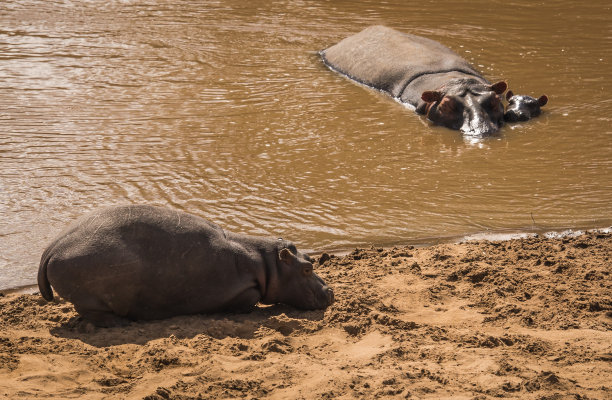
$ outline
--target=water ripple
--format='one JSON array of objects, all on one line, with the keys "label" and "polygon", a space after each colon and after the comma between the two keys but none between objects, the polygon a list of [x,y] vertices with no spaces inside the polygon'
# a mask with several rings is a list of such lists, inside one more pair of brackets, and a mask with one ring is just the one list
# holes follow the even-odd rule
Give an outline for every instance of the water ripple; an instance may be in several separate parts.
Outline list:
[{"label": "water ripple", "polygon": [[[485,230],[528,227],[557,227],[610,224],[612,155],[609,129],[612,73],[607,66],[612,50],[608,3],[595,1],[579,5],[567,1],[536,5],[525,1],[499,4],[490,16],[482,4],[462,1],[440,8],[432,3],[381,2],[246,2],[218,1],[202,4],[188,0],[164,4],[157,1],[66,1],[4,0],[0,6],[0,222],[0,289],[33,282],[39,257],[47,243],[72,219],[99,206],[129,203],[149,203],[187,210],[237,232],[286,237],[309,251],[375,244],[393,244],[417,238],[456,235]],[[437,127],[378,92],[359,86],[325,68],[316,52],[369,25],[380,23],[441,41],[474,63],[491,79],[507,79],[515,92],[537,95],[546,93],[551,99],[540,119],[505,127],[499,137],[468,143],[456,132]]]}]

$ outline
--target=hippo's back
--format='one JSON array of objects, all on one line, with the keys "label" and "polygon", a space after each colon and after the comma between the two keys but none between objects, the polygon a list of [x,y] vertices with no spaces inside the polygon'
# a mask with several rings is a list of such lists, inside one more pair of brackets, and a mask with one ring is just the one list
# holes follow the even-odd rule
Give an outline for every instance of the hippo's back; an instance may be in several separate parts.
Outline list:
[{"label": "hippo's back", "polygon": [[219,240],[225,236],[222,228],[200,217],[180,211],[165,208],[146,205],[127,205],[105,208],[76,220],[51,243],[43,255],[43,259],[51,251],[56,258],[67,259],[74,257],[80,257],[85,254],[109,253],[110,250],[120,251],[128,247],[130,252],[155,260],[168,253],[168,250],[177,245],[182,247],[191,245],[191,241],[185,242],[186,238],[195,239],[199,245],[203,236],[209,241]]},{"label": "hippo's back", "polygon": [[411,81],[422,75],[446,72],[457,71],[476,76],[481,76],[478,72],[472,68],[468,62],[446,47],[435,41],[415,35],[406,34],[384,26],[371,26],[356,34],[346,38],[335,45],[321,52],[324,62],[333,69],[359,82],[386,92],[395,97],[400,97],[401,93]]}]

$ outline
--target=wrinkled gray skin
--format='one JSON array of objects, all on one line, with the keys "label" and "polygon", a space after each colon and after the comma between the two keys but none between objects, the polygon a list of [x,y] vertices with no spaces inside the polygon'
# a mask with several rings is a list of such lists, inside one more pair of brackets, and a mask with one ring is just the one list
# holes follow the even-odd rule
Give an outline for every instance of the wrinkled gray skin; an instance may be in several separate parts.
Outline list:
[{"label": "wrinkled gray skin", "polygon": [[540,115],[542,107],[548,103],[548,96],[543,95],[536,99],[530,96],[524,95],[514,95],[512,91],[508,91],[506,94],[506,98],[508,102],[504,118],[507,122],[527,121],[532,118]]},{"label": "wrinkled gray skin", "polygon": [[49,301],[53,298],[52,286],[61,297],[73,303],[77,312],[98,326],[111,326],[133,320],[161,319],[178,315],[227,311],[245,312],[252,310],[257,302],[267,304],[282,303],[302,309],[322,309],[333,303],[333,291],[314,273],[311,259],[298,251],[292,243],[283,240],[240,235],[225,231],[220,227],[197,216],[179,211],[143,205],[106,208],[78,220],[57,237],[43,253],[38,274],[38,284],[42,296]]},{"label": "wrinkled gray skin", "polygon": [[429,39],[404,33],[382,26],[371,26],[360,32],[341,41],[335,45],[320,52],[323,60],[328,67],[358,82],[385,92],[402,102],[412,105],[417,113],[426,115],[433,123],[457,130],[469,135],[487,135],[498,131],[503,124],[503,106],[500,95],[506,90],[507,84],[502,81],[492,85],[465,60],[441,44]]}]

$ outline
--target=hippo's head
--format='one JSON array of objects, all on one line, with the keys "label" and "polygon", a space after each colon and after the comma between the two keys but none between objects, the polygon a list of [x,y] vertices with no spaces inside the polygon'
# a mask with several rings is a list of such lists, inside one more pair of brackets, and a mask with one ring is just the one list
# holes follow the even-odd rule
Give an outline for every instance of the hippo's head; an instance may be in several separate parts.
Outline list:
[{"label": "hippo's head", "polygon": [[437,90],[423,92],[421,98],[425,103],[425,112],[429,120],[436,124],[460,131],[468,135],[483,136],[497,132],[504,122],[504,110],[501,96],[507,87],[506,82],[502,81],[490,85],[473,78],[460,78],[451,80]]},{"label": "hippo's head", "polygon": [[541,108],[548,103],[548,96],[543,95],[536,99],[530,96],[522,95],[514,95],[512,91],[508,91],[506,97],[508,104],[507,109],[504,115],[504,119],[509,122],[526,121],[541,114]]},{"label": "hippo's head", "polygon": [[297,251],[292,244],[287,248],[283,248],[278,253],[279,281],[276,287],[276,302],[278,302],[306,310],[321,309],[325,308],[333,303],[334,299],[333,291],[329,288],[321,278],[314,273],[311,258]]}]

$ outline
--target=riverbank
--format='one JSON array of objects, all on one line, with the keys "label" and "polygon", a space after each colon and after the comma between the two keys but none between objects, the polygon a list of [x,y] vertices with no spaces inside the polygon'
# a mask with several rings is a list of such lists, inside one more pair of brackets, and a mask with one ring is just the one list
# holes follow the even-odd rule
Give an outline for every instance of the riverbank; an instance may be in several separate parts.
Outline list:
[{"label": "riverbank", "polygon": [[5,293],[0,298],[0,394],[10,398],[46,397],[95,399],[106,398],[165,399],[228,398],[494,398],[609,398],[612,394],[612,332],[611,233],[593,231],[574,237],[531,237],[501,241],[476,241],[432,246],[358,249],[342,256],[321,256],[315,270],[335,290],[337,302],[325,311],[300,312],[281,305],[263,307],[250,314],[179,317],[163,321],[137,322],[123,328],[97,329],[79,319],[71,305],[62,301],[47,303],[37,294]]}]

